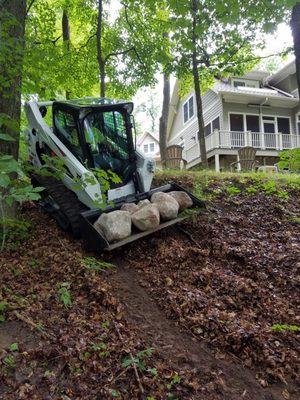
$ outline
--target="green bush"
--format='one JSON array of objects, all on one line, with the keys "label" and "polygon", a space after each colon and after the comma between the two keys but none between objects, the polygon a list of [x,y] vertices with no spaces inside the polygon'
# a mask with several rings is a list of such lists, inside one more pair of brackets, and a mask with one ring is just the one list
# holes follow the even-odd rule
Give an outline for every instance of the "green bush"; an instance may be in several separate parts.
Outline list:
[{"label": "green bush", "polygon": [[280,156],[280,160],[278,164],[279,168],[282,169],[288,169],[291,171],[300,171],[300,147],[296,149],[286,150],[281,152],[279,156]]},{"label": "green bush", "polygon": [[9,248],[14,248],[18,246],[21,242],[25,240],[30,236],[31,230],[31,224],[29,221],[22,219],[17,219],[7,218],[0,221],[0,243],[4,238],[4,233],[5,231],[6,247]]}]

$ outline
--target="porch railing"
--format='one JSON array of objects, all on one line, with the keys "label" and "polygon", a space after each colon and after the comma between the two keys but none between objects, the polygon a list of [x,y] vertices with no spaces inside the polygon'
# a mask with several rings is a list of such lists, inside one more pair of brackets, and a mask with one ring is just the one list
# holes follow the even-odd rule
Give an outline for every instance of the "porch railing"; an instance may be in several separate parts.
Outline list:
[{"label": "porch railing", "polygon": [[[279,151],[287,149],[300,148],[300,135],[273,133],[253,132],[249,131],[245,132],[239,131],[221,131],[215,130],[214,132],[205,138],[206,144],[206,150],[209,151],[220,148],[221,149],[237,149],[243,147],[250,146],[260,150],[272,150]],[[184,156],[188,163],[200,157],[199,143],[195,143],[190,147],[184,150]]]}]

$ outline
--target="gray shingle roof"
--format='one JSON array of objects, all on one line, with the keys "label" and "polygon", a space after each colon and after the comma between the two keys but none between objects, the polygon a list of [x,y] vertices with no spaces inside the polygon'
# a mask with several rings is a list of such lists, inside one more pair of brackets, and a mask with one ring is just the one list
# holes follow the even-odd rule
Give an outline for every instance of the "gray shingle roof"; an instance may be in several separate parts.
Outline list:
[{"label": "gray shingle roof", "polygon": [[271,89],[267,87],[260,88],[240,87],[235,87],[228,83],[222,82],[220,82],[216,84],[214,89],[219,92],[223,92],[240,94],[255,95],[253,96],[274,97],[283,98],[287,99],[293,97],[286,95],[279,91]]}]

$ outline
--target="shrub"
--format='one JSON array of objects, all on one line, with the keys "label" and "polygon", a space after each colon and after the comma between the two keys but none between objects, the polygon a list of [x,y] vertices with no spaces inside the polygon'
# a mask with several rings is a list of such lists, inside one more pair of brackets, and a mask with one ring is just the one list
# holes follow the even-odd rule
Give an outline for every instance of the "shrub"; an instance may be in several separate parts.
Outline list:
[{"label": "shrub", "polygon": [[291,171],[300,171],[300,147],[296,149],[286,150],[281,152],[279,156],[280,156],[280,160],[278,164],[279,168],[282,169],[288,168]]}]

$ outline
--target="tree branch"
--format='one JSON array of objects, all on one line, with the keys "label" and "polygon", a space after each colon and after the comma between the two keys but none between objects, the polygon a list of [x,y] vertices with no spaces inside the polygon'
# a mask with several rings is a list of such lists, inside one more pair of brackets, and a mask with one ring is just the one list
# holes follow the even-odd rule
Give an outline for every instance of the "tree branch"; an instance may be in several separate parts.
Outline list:
[{"label": "tree branch", "polygon": [[[128,26],[132,33],[135,34],[134,29],[130,21],[129,22],[128,7],[125,3],[120,3],[123,5],[125,13],[125,19]],[[133,50],[138,60],[143,67],[144,68],[146,69],[147,67],[141,58],[137,51],[135,46],[133,46],[132,50]]]},{"label": "tree branch", "polygon": [[134,46],[133,46],[128,49],[121,51],[111,52],[113,53],[108,54],[105,58],[105,62],[110,58],[116,56],[123,55],[129,53],[129,52],[134,50]]},{"label": "tree branch", "polygon": [[56,38],[56,39],[50,41],[55,45],[56,44],[58,40],[63,36],[61,35]]},{"label": "tree branch", "polygon": [[[285,50],[281,52],[275,53],[265,56],[252,57],[252,58],[245,59],[236,63],[237,64],[242,64],[247,63],[253,61],[257,61],[273,57],[278,56],[282,56],[286,55],[294,49],[291,47],[290,47]],[[221,67],[225,66],[228,62],[228,61],[221,64],[213,64],[210,66],[216,66]]]},{"label": "tree branch", "polygon": [[96,31],[95,33],[90,36],[87,40],[86,43],[79,47],[79,50],[87,46],[91,40],[95,37],[96,37],[97,33]]},{"label": "tree branch", "polygon": [[36,0],[31,0],[31,1],[28,6],[26,12],[25,16],[26,15],[27,16],[29,12]]}]

